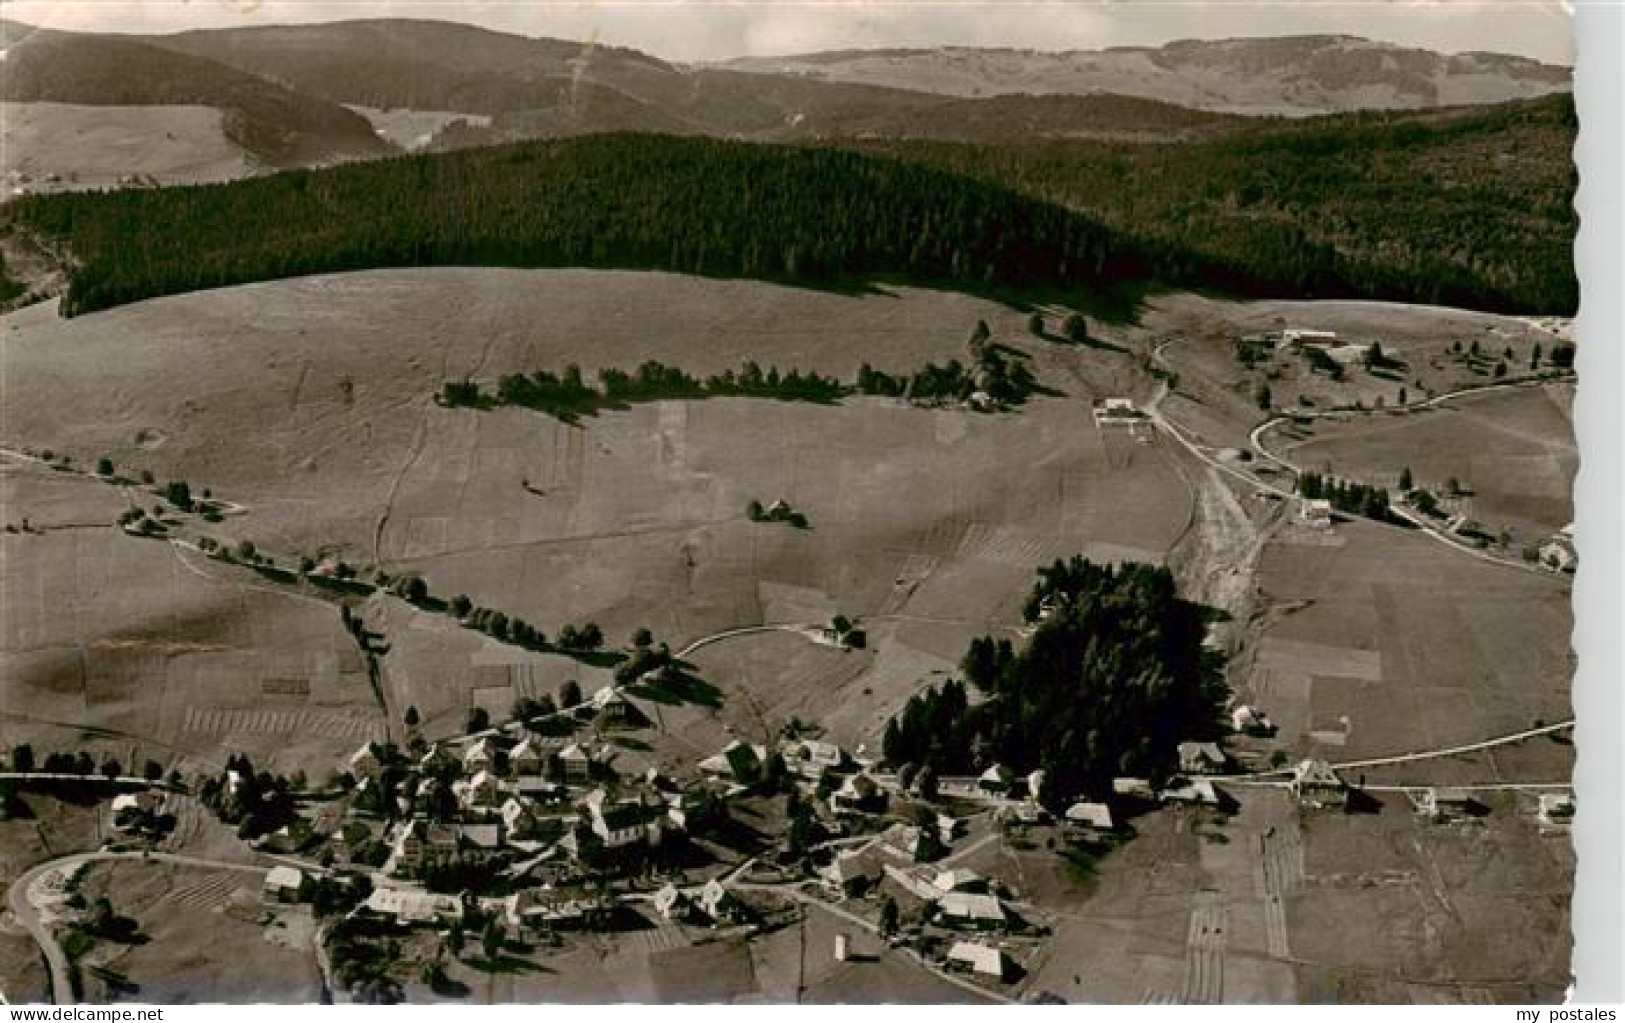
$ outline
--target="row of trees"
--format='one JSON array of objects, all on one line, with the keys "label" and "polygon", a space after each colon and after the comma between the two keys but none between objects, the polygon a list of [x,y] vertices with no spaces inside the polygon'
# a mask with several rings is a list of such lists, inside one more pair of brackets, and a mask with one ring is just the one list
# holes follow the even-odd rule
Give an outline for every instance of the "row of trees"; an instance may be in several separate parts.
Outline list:
[{"label": "row of trees", "polygon": [[901,397],[919,401],[964,400],[979,390],[1001,404],[1020,404],[1038,387],[1023,359],[986,345],[971,368],[954,359],[941,366],[931,363],[911,374],[889,374],[864,363],[851,385],[816,372],[793,369],[783,372],[748,360],[738,371],[729,370],[701,378],[655,360],[647,361],[631,373],[612,368],[601,369],[596,386],[587,382],[578,366],[571,364],[560,373],[544,371],[501,376],[493,395],[471,380],[445,381],[438,398],[447,407],[489,408],[508,404],[543,412],[570,423],[606,408],[664,399],[698,399],[729,396],[829,403],[853,394]]},{"label": "row of trees", "polygon": [[954,679],[916,696],[887,726],[882,741],[883,758],[892,765],[917,765],[935,775],[974,773],[995,762],[1020,773],[1042,768],[1046,776],[1042,800],[1054,810],[1081,796],[1106,797],[1117,774],[1166,779],[1177,767],[1176,747],[1179,741],[1217,737],[1224,692],[1218,656],[1201,648],[1205,627],[1202,609],[1179,598],[1170,571],[1141,564],[1100,565],[1075,557],[1043,569],[1027,604],[1040,624],[1023,649],[985,637],[972,642],[961,665],[965,676],[983,698],[974,704],[965,683]]}]

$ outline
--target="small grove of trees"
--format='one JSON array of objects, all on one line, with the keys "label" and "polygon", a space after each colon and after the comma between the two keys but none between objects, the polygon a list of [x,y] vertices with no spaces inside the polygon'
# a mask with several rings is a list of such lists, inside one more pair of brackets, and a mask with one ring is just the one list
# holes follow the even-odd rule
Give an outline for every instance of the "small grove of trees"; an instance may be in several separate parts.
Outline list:
[{"label": "small grove of trees", "polygon": [[1348,514],[1357,515],[1383,521],[1392,521],[1389,494],[1385,488],[1345,480],[1315,472],[1303,472],[1298,477],[1298,491],[1306,499],[1328,499],[1334,509]]}]

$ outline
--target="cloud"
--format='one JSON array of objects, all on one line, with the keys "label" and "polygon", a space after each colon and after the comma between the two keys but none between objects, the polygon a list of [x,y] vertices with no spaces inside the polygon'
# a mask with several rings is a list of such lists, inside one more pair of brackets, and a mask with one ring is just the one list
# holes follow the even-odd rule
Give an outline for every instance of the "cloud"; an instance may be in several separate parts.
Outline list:
[{"label": "cloud", "polygon": [[1447,52],[1482,50],[1515,53],[1555,62],[1573,63],[1572,15],[1560,0],[1149,0],[588,0],[510,0],[503,2],[436,0],[11,0],[0,5],[7,18],[77,30],[149,33],[204,27],[333,21],[351,18],[412,17],[471,22],[504,31],[578,39],[635,47],[672,60],[700,60],[742,55],[772,55],[823,49],[975,45],[1057,50],[1159,44],[1174,39],[1328,33],[1359,35]]}]

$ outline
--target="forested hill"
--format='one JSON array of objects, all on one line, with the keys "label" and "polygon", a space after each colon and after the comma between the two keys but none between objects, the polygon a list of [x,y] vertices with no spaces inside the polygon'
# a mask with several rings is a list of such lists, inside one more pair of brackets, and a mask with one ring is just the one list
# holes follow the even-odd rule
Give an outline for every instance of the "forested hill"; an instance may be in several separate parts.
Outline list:
[{"label": "forested hill", "polygon": [[982,290],[1075,290],[1081,298],[1147,279],[1155,268],[1088,218],[998,186],[904,162],[849,153],[657,136],[606,135],[368,162],[218,185],[27,197],[6,207],[11,220],[66,244],[78,263],[61,309],[68,316],[159,295],[304,274],[411,265],[578,266],[641,269],[836,284],[883,276]]},{"label": "forested hill", "polygon": [[1088,214],[1121,233],[1168,251],[1192,253],[1224,269],[1210,283],[1223,288],[1237,274],[1246,292],[1265,280],[1282,293],[1308,297],[1363,295],[1516,313],[1573,314],[1579,301],[1571,251],[1578,225],[1573,201],[1578,179],[1572,156],[1577,126],[1572,97],[1563,95],[1490,107],[1423,112],[1346,114],[1299,121],[1261,121],[1225,135],[1181,145],[1054,141],[985,145],[884,141],[851,144],[862,151],[892,155],[993,181]]},{"label": "forested hill", "polygon": [[[78,262],[61,308],[67,316],[159,295],[303,274],[410,265],[575,266],[659,270],[837,286],[885,276],[982,292],[1060,294],[1071,301],[1115,304],[1149,287],[1196,288],[1256,297],[1392,299],[1528,312],[1565,312],[1567,264],[1545,249],[1523,255],[1549,278],[1539,287],[1525,287],[1418,253],[1409,263],[1344,252],[1289,215],[1223,218],[1210,211],[1246,180],[1246,168],[1168,183],[1102,152],[1089,157],[1104,169],[1078,167],[1075,161],[987,166],[1013,150],[905,148],[909,161],[853,152],[659,136],[604,135],[376,161],[212,186],[25,198],[7,206],[10,221],[65,243]],[[1448,203],[1426,224],[1406,196],[1395,191],[1385,223],[1396,246],[1433,230],[1481,230]],[[1057,191],[1096,181],[1102,213],[1073,211],[996,183],[1002,174],[1032,191]],[[1344,148],[1307,135],[1305,160],[1318,146],[1334,158]],[[972,171],[972,177],[919,162],[926,159]],[[1208,222],[1224,229],[1216,240],[1201,233]]]}]

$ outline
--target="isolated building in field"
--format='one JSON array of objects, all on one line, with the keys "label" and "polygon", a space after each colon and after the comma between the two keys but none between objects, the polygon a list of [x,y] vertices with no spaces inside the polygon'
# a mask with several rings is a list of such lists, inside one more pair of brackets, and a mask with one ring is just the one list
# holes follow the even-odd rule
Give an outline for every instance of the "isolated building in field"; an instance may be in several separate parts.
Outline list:
[{"label": "isolated building in field", "polygon": [[1539,560],[1542,565],[1555,571],[1571,573],[1576,570],[1578,561],[1577,552],[1574,542],[1574,527],[1572,522],[1542,543],[1538,549]]},{"label": "isolated building in field", "polygon": [[946,967],[1002,981],[1010,973],[1011,962],[1008,956],[1000,949],[974,942],[957,941],[951,947],[946,958]]},{"label": "isolated building in field", "polygon": [[1576,810],[1576,802],[1573,792],[1550,792],[1539,795],[1537,816],[1542,830],[1550,832],[1570,830]]},{"label": "isolated building in field", "polygon": [[1415,802],[1418,813],[1438,821],[1447,821],[1467,819],[1477,815],[1478,805],[1466,789],[1446,787],[1429,787],[1418,793]]},{"label": "isolated building in field", "polygon": [[1289,328],[1281,332],[1282,341],[1288,345],[1297,346],[1306,345],[1318,347],[1329,347],[1337,343],[1338,336],[1336,332],[1331,331],[1296,328]]}]

